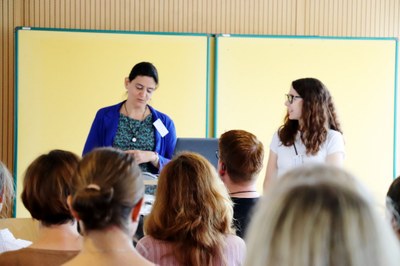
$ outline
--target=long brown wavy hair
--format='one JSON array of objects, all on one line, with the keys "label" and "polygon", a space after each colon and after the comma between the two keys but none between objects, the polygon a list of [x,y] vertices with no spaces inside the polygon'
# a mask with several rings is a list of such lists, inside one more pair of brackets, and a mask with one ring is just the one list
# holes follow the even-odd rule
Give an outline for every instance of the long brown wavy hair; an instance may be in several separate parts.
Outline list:
[{"label": "long brown wavy hair", "polygon": [[223,259],[222,252],[224,245],[224,239],[227,234],[235,233],[232,227],[233,212],[232,204],[225,186],[219,178],[215,169],[205,158],[198,154],[186,152],[180,154],[168,163],[163,169],[159,178],[155,201],[151,212],[144,222],[144,229],[147,234],[158,240],[167,241],[173,245],[173,250],[170,256],[174,256],[181,265],[212,265],[215,258]]},{"label": "long brown wavy hair", "polygon": [[307,154],[315,155],[319,151],[320,147],[326,140],[328,129],[330,129],[342,132],[337,116],[334,104],[331,95],[323,83],[317,79],[313,78],[302,78],[292,82],[293,89],[302,97],[303,101],[301,119],[301,128],[298,120],[289,120],[289,114],[287,113],[284,119],[284,124],[279,128],[278,133],[280,140],[284,146],[290,146],[294,144],[298,130],[301,130],[301,139],[306,147]]}]

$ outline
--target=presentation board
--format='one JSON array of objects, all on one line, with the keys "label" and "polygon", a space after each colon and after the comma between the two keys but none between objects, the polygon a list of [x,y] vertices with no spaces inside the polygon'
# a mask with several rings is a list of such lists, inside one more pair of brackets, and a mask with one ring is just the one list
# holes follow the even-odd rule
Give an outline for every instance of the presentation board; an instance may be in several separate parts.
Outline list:
[{"label": "presentation board", "polygon": [[226,131],[237,127],[254,133],[265,145],[265,165],[258,182],[260,192],[272,136],[281,124],[286,111],[284,94],[288,93],[292,80],[310,76],[320,79],[329,89],[333,97],[344,133],[346,149],[345,167],[363,181],[381,203],[393,177],[399,174],[396,160],[397,156],[398,135],[396,119],[397,115],[397,68],[398,40],[391,38],[350,38],[283,36],[222,36],[212,37],[200,34],[181,34],[67,30],[29,28],[16,30],[16,102],[15,157],[17,181],[16,217],[29,217],[19,198],[22,186],[21,176],[29,163],[39,155],[53,149],[65,149],[81,154],[86,137],[96,112],[99,108],[114,104],[126,98],[124,80],[135,63],[142,61],[151,61],[157,67],[160,77],[160,84],[149,104],[172,117],[176,125],[178,137],[209,137],[208,132],[213,129],[213,138]]},{"label": "presentation board", "polygon": [[16,33],[16,116],[15,156],[17,183],[17,192],[16,217],[29,217],[29,213],[25,210],[19,197],[22,186],[22,175],[28,165],[39,155],[54,149],[63,149],[75,152],[80,155],[96,112],[99,108],[115,104],[126,99],[124,81],[135,64],[142,61],[152,62],[159,71],[159,85],[152,98],[150,105],[174,119],[178,137],[207,137],[208,132],[209,78],[209,61],[210,37],[203,34],[173,34],[100,31],[64,30],[32,28],[17,28]]},{"label": "presentation board", "polygon": [[396,131],[397,61],[397,40],[392,38],[338,38],[279,36],[219,36],[216,41],[215,118],[215,131],[216,137],[228,130],[236,128],[244,129],[254,133],[264,143],[265,153],[264,168],[258,180],[258,186],[261,191],[270,144],[273,134],[283,122],[286,113],[285,94],[289,92],[292,81],[300,78],[311,77],[320,79],[330,91],[336,106],[344,135],[346,152],[345,167],[364,182],[374,195],[379,203],[383,204],[388,187],[396,173],[396,145],[397,135]]}]

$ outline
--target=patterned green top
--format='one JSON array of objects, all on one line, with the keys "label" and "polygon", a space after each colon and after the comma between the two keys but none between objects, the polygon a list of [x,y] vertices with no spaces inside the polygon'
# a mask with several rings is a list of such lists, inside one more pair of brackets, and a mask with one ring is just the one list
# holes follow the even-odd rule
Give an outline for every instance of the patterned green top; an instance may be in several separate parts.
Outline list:
[{"label": "patterned green top", "polygon": [[[115,138],[114,139],[113,147],[118,148],[122,150],[135,150],[154,151],[155,145],[155,141],[154,130],[152,120],[152,114],[148,115],[143,121],[136,120],[126,116],[120,113],[118,126]],[[143,172],[150,172],[150,162],[139,165]]]}]

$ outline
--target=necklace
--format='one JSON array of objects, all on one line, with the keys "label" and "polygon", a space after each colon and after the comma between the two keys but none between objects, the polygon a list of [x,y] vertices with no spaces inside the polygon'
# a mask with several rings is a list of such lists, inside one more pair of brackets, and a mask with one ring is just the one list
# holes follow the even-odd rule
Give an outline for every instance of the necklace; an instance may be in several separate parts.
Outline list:
[{"label": "necklace", "polygon": [[229,195],[232,195],[245,193],[258,192],[254,190],[249,190],[247,191],[240,191],[229,193]]},{"label": "necklace", "polygon": [[[140,121],[139,125],[134,131],[134,132],[133,136],[131,140],[133,141],[131,142],[136,142],[141,128],[142,126],[142,124],[144,120],[145,114],[147,109],[147,105],[146,105]],[[130,117],[126,106],[126,101],[124,104],[124,108],[126,113],[128,117]]]},{"label": "necklace", "polygon": [[123,249],[116,249],[100,250],[86,250],[86,252],[91,253],[119,253],[130,252],[134,251],[130,248],[127,248]]}]

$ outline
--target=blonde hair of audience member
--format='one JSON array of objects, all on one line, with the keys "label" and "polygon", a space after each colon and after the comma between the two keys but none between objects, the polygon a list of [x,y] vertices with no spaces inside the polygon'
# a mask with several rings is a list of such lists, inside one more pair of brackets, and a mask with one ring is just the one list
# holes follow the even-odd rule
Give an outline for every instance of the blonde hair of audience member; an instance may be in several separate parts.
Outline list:
[{"label": "blonde hair of audience member", "polygon": [[136,229],[144,194],[144,185],[140,168],[135,162],[133,157],[123,152],[113,148],[97,148],[84,156],[78,167],[74,190],[68,200],[74,215],[79,221],[82,227],[84,236],[84,245],[80,254],[66,265],[153,265],[138,254],[133,245],[132,238]]},{"label": "blonde hair of audience member", "polygon": [[10,172],[3,162],[0,161],[0,218],[4,218],[8,216],[12,202],[15,196],[15,194],[13,182],[13,178]]},{"label": "blonde hair of audience member", "polygon": [[284,174],[281,180],[277,181],[272,189],[268,190],[266,196],[258,206],[249,229],[247,237],[248,251],[246,265],[257,266],[279,265],[292,266],[344,265],[353,266],[375,266],[380,265],[390,266],[398,265],[400,259],[398,242],[388,223],[380,216],[370,200],[371,196],[362,187],[348,172],[332,166],[309,166],[311,167],[298,168]]},{"label": "blonde hair of audience member", "polygon": [[182,265],[211,265],[215,257],[223,259],[224,236],[228,234],[235,234],[232,225],[232,219],[233,215],[232,204],[227,191],[212,165],[200,154],[185,152],[177,156],[165,166],[159,178],[155,201],[150,214],[145,220],[144,226],[145,234],[157,239],[174,243],[174,250],[171,255]]},{"label": "blonde hair of audience member", "polygon": [[[0,161],[0,218],[5,218],[9,217],[11,213],[10,210],[15,194],[13,182],[13,178],[11,174],[5,165]],[[15,238],[12,233],[13,230],[8,228],[3,225],[4,229],[0,229],[0,253],[11,251],[23,248],[32,245],[30,241],[23,240]]]}]

